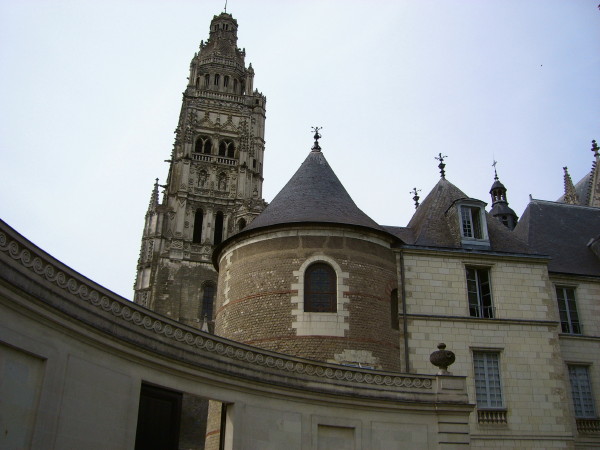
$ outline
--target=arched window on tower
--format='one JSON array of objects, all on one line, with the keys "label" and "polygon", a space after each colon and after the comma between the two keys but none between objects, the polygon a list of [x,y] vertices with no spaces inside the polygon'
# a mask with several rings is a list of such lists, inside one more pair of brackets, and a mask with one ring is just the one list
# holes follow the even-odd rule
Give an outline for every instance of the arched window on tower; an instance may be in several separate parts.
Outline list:
[{"label": "arched window on tower", "polygon": [[219,85],[220,81],[220,76],[219,74],[215,74],[214,77],[214,85],[217,86]]},{"label": "arched window on tower", "polygon": [[399,330],[399,313],[398,294],[398,290],[394,288],[391,292],[390,299],[391,323],[391,327],[395,330]]},{"label": "arched window on tower", "polygon": [[238,222],[238,231],[242,231],[246,226],[247,224],[245,219],[244,218],[240,218]]},{"label": "arched window on tower", "polygon": [[236,93],[237,93],[238,87],[238,83],[237,79],[234,78],[233,87],[233,92]]},{"label": "arched window on tower", "polygon": [[203,284],[202,302],[201,307],[200,318],[203,319],[207,317],[209,321],[213,320],[213,310],[214,300],[216,288],[214,283],[210,282],[207,282]]},{"label": "arched window on tower", "polygon": [[228,87],[229,85],[229,81],[230,77],[228,76],[224,76],[224,87]]},{"label": "arched window on tower", "polygon": [[219,144],[219,156],[226,156],[227,148],[225,141],[221,141]]},{"label": "arched window on tower", "polygon": [[219,211],[216,215],[215,219],[214,228],[214,245],[217,245],[221,243],[223,239],[223,226],[224,218],[223,213]]},{"label": "arched window on tower", "polygon": [[235,156],[235,146],[233,142],[234,141],[226,141],[227,147],[227,157],[232,158],[236,157]]},{"label": "arched window on tower", "polygon": [[202,153],[211,154],[212,152],[212,143],[209,137],[204,135],[197,137],[197,139],[194,148],[194,152],[198,153]]},{"label": "arched window on tower", "polygon": [[203,218],[204,214],[202,209],[197,209],[195,215],[194,219],[193,238],[193,243],[201,243],[202,239],[202,234]]},{"label": "arched window on tower", "polygon": [[196,89],[198,89],[200,85],[200,77],[198,77],[200,76],[196,77],[195,84]]},{"label": "arched window on tower", "polygon": [[336,274],[333,268],[328,264],[321,262],[317,262],[308,266],[304,275],[304,312],[337,312],[337,285]]},{"label": "arched window on tower", "polygon": [[205,74],[204,77],[204,84],[207,89],[210,83],[210,76],[209,74]]}]

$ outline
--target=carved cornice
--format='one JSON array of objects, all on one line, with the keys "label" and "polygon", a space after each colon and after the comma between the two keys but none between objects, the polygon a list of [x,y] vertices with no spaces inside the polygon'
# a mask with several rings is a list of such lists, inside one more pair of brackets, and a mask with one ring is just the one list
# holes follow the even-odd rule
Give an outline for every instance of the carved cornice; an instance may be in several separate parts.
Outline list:
[{"label": "carved cornice", "polygon": [[[162,342],[169,341],[178,346],[182,345],[196,355],[218,357],[222,362],[282,376],[288,379],[296,377],[309,381],[330,384],[334,383],[339,388],[357,386],[376,387],[378,391],[392,391],[396,393],[426,393],[433,394],[435,389],[435,376],[413,375],[345,367],[333,364],[321,363],[267,351],[231,341],[194,329],[158,315],[138,305],[113,294],[54,259],[21,236],[0,220],[0,253],[10,258],[1,258],[11,266],[14,266],[29,279],[39,284],[50,283],[72,302],[80,302],[80,306],[90,306],[99,313],[108,313],[112,321],[127,327],[135,326],[144,334],[149,333]],[[42,297],[39,301],[51,303]]]}]

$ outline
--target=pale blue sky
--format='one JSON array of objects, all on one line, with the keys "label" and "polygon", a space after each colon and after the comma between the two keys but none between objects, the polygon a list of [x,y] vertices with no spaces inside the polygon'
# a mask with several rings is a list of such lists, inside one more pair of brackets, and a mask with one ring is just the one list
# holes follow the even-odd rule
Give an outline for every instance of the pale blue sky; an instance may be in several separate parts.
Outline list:
[{"label": "pale blue sky", "polygon": [[[493,159],[498,160],[498,176],[507,187],[510,205],[521,215],[531,194],[536,198],[555,200],[563,191],[562,167],[568,165],[575,182],[591,169],[590,140],[600,138],[600,12],[597,0],[315,1],[232,1],[227,6],[239,23],[239,40],[255,70],[255,87],[267,96],[267,110],[264,196],[269,202],[302,163],[312,144],[310,126],[322,125],[322,147],[326,157],[360,208],[381,224],[405,226],[414,210],[409,191],[416,186],[424,197],[438,181],[436,153],[447,154],[447,178],[470,196],[489,202]],[[222,1],[77,0],[0,0],[0,165],[0,217],[38,245],[78,271],[130,299],[144,218],[154,178],[165,179],[171,149],[190,60],[202,39],[207,39],[210,19],[223,10]]]}]

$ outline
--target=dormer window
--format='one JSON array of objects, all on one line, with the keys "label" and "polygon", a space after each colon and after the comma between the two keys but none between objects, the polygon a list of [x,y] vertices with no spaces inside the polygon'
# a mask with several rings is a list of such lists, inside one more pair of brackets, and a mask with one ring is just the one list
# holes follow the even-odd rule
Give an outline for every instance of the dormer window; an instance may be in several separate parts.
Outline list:
[{"label": "dormer window", "polygon": [[479,207],[461,206],[461,213],[462,235],[467,238],[482,239],[484,238],[483,231],[482,232],[481,210]]},{"label": "dormer window", "polygon": [[486,218],[484,209],[485,203],[475,199],[461,199],[456,202],[456,208],[455,213],[458,220],[459,231],[461,238],[462,246],[469,245],[480,247],[485,246],[489,248],[489,241]]}]

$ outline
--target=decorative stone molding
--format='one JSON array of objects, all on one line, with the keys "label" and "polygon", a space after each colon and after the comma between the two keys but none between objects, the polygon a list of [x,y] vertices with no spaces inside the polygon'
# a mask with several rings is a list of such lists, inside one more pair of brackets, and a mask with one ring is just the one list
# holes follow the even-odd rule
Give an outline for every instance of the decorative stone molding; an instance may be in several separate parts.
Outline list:
[{"label": "decorative stone molding", "polygon": [[162,340],[167,339],[186,346],[195,353],[199,351],[215,354],[232,361],[240,361],[255,366],[259,370],[267,368],[286,374],[294,374],[316,378],[326,382],[332,380],[340,387],[346,383],[394,388],[409,389],[413,392],[433,393],[435,376],[402,374],[341,366],[302,359],[266,351],[234,342],[177,324],[167,319],[161,319],[141,306],[116,296],[112,296],[99,286],[46,255],[24,239],[15,239],[10,235],[17,234],[4,223],[0,221],[0,253],[10,258],[12,263],[26,270],[28,277],[48,282],[61,290],[73,300],[86,303],[113,316],[116,322],[123,321],[134,325],[155,335]]}]

